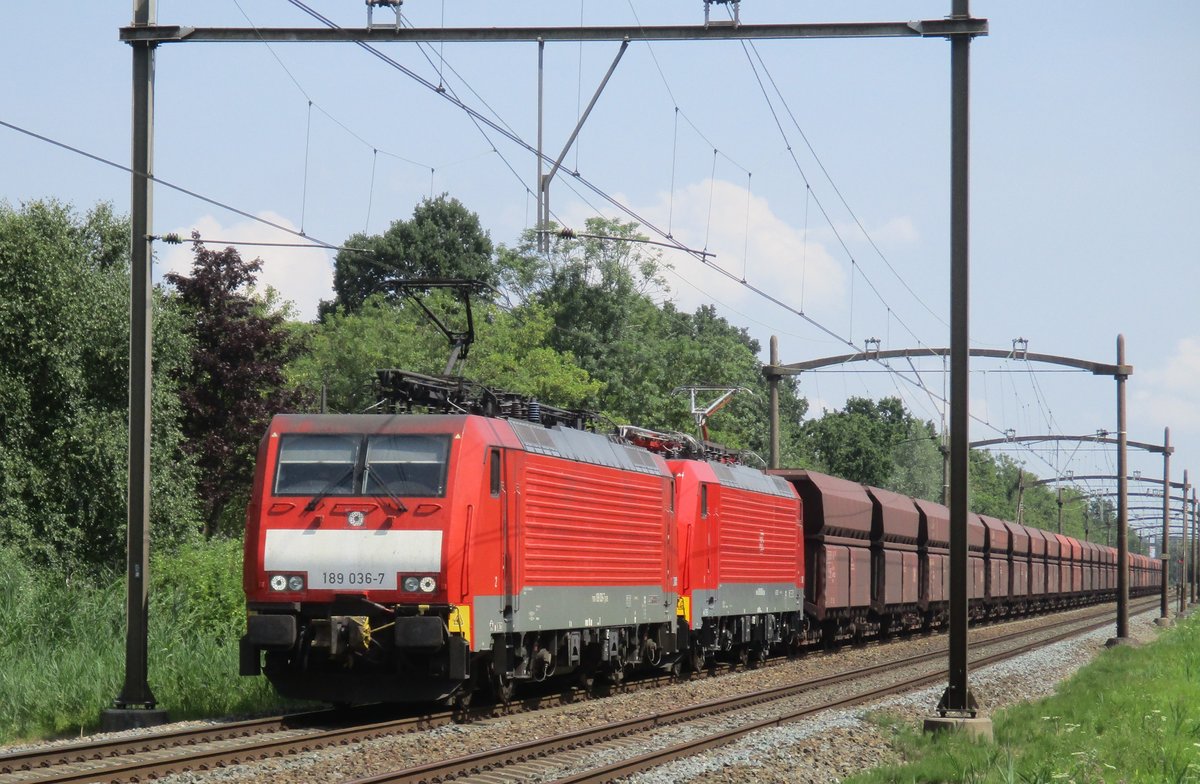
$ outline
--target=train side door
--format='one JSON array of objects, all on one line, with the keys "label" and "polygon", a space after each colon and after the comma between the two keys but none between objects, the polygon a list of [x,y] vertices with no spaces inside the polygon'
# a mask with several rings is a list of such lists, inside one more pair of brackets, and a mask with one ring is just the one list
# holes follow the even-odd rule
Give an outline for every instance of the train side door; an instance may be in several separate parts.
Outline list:
[{"label": "train side door", "polygon": [[719,588],[719,548],[720,540],[719,521],[716,512],[716,500],[715,485],[708,483],[700,483],[699,522],[703,532],[705,547],[705,556],[704,560],[705,570],[703,585],[709,592],[709,607],[712,608],[717,602],[717,592]]},{"label": "train side door", "polygon": [[508,631],[512,631],[512,620],[516,609],[514,591],[516,580],[516,533],[510,500],[508,471],[511,462],[505,458],[505,451],[495,447],[490,451],[489,462],[489,483],[490,497],[495,506],[495,514],[499,517],[500,537],[500,561],[502,600],[501,608]]},{"label": "train side door", "polygon": [[481,586],[485,592],[499,599],[501,617],[510,631],[514,605],[513,587],[515,583],[514,534],[511,518],[510,497],[508,475],[511,461],[506,458],[506,450],[492,446],[486,454],[481,511],[476,542],[478,556],[492,559],[494,579],[489,578],[487,587]]}]

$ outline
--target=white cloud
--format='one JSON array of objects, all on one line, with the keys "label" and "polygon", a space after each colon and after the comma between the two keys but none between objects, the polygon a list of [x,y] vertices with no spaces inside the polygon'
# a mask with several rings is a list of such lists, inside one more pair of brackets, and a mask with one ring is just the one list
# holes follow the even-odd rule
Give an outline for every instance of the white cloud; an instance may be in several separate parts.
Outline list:
[{"label": "white cloud", "polygon": [[1200,337],[1187,337],[1179,340],[1172,355],[1168,358],[1165,366],[1151,369],[1143,373],[1136,372],[1132,380],[1136,385],[1137,391],[1134,396],[1139,405],[1139,411],[1145,412],[1157,425],[1171,427],[1173,434],[1178,430],[1200,430],[1200,411],[1195,390],[1200,387]]},{"label": "white cloud", "polygon": [[915,225],[909,217],[902,216],[891,219],[882,226],[871,231],[871,235],[877,244],[897,245],[914,243],[920,240],[920,235]]},{"label": "white cloud", "polygon": [[[261,258],[262,265],[257,282],[258,288],[273,287],[284,299],[293,303],[298,317],[307,321],[315,318],[320,299],[332,299],[333,259],[330,251],[286,247],[235,246],[245,259]],[[290,243],[304,242],[300,237],[251,220],[223,225],[213,216],[205,215],[189,226],[174,229],[181,237],[190,238],[192,230],[198,231],[202,239],[221,240],[221,244],[212,247],[222,248],[236,241]],[[161,273],[172,272],[190,275],[193,257],[190,241],[181,245],[167,246],[158,259]],[[274,212],[261,212],[258,217],[294,229],[295,224]]]},{"label": "white cloud", "polygon": [[[717,303],[747,314],[769,315],[776,322],[786,313],[740,284],[741,280],[819,319],[845,310],[845,273],[810,229],[807,244],[804,232],[782,215],[764,198],[750,194],[744,186],[721,180],[707,179],[677,188],[672,201],[671,193],[663,193],[650,205],[634,205],[634,210],[661,228],[670,230],[673,237],[689,248],[716,254],[708,266],[679,251],[665,251],[664,258],[675,270],[666,276],[672,297],[682,310],[691,310],[700,305]],[[572,227],[579,228],[591,213],[582,205],[572,205],[563,217]],[[616,199],[629,204],[628,198],[617,194]]]},{"label": "white cloud", "polygon": [[691,247],[716,253],[711,265],[732,275],[733,279],[715,269],[684,259],[676,263],[676,272],[705,294],[693,293],[680,285],[676,293],[684,304],[700,304],[706,297],[723,301],[730,306],[753,310],[761,307],[762,299],[737,282],[741,279],[796,308],[825,313],[841,309],[844,296],[844,273],[822,244],[813,240],[778,214],[765,198],[749,195],[745,187],[721,180],[705,180],[676,190],[673,207],[666,193],[648,212],[671,217],[673,234]]}]

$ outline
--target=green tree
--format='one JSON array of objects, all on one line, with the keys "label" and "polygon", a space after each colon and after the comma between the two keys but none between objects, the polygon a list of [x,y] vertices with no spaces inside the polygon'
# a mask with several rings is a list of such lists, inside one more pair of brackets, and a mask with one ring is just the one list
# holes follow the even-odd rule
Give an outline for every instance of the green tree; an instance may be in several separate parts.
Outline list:
[{"label": "green tree", "polygon": [[284,366],[302,350],[284,326],[284,316],[244,293],[253,285],[262,262],[244,260],[234,248],[214,252],[205,248],[196,236],[191,277],[169,272],[164,278],[175,288],[180,306],[190,318],[186,327],[192,339],[191,363],[179,375],[186,447],[200,469],[199,488],[206,536],[212,536],[231,501],[246,494],[252,476],[256,447],[273,414],[295,409],[299,402],[294,392],[285,386]]},{"label": "green tree", "polygon": [[[117,567],[124,553],[126,516],[129,311],[129,226],[104,203],[81,216],[58,202],[31,202],[17,209],[0,204],[0,433],[0,541],[18,547],[33,563],[67,571]],[[181,450],[180,409],[173,379],[188,363],[188,340],[170,303],[156,292],[154,300],[151,526],[154,543],[163,545],[188,537],[196,522],[194,470]]]},{"label": "green tree", "polygon": [[326,317],[336,306],[348,311],[357,310],[372,295],[381,294],[393,300],[400,296],[399,284],[407,280],[421,278],[462,278],[480,280],[494,287],[503,284],[500,268],[493,262],[493,245],[477,216],[456,199],[444,195],[424,200],[415,208],[411,219],[394,221],[382,235],[353,234],[343,246],[362,250],[341,250],[336,254],[334,280],[335,300],[322,303],[321,314]]},{"label": "green tree", "polygon": [[[638,223],[590,217],[586,224],[586,234],[617,239],[598,239],[594,237],[558,239],[535,279],[537,290],[531,299],[552,312],[556,328],[554,339],[557,348],[574,354],[584,368],[595,375],[606,377],[620,372],[619,350],[624,348],[631,331],[641,328],[644,335],[650,325],[644,322],[654,304],[653,296],[665,294],[660,252],[646,250],[647,246],[639,244]],[[527,247],[534,238],[526,234]]]},{"label": "green tree", "polygon": [[[328,410],[350,413],[364,411],[376,402],[375,371],[382,368],[398,368],[433,375],[443,372],[449,349],[446,340],[417,307],[389,302],[383,295],[373,295],[355,312],[336,310],[321,323],[304,327],[310,349],[288,366],[289,383],[312,402],[325,390]],[[595,398],[600,387],[570,356],[547,345],[553,325],[547,312],[534,304],[509,313],[487,302],[476,304],[477,342],[471,347],[463,371],[470,379],[496,388],[528,395],[557,406],[580,407]],[[461,319],[461,313],[454,312],[456,304],[447,294],[429,296],[431,309],[440,313],[450,311],[447,320]]]},{"label": "green tree", "polygon": [[[825,412],[820,419],[813,419],[804,424],[804,434],[819,465],[827,472],[868,485],[893,489],[899,485],[901,492],[921,491],[912,495],[930,495],[931,476],[913,472],[928,471],[932,466],[927,453],[912,465],[896,463],[896,454],[911,453],[932,437],[932,425],[919,420],[906,411],[899,397],[887,397],[877,402],[860,397],[850,397],[841,411]],[[939,467],[936,482],[941,484],[941,472]]]},{"label": "green tree", "polygon": [[[614,420],[660,429],[695,431],[686,395],[672,392],[687,385],[741,387],[751,394],[741,394],[711,422],[713,438],[733,447],[767,453],[767,388],[757,356],[759,344],[707,306],[686,314],[667,301],[661,254],[642,243],[637,224],[595,217],[587,222],[586,236],[558,237],[547,255],[536,250],[537,234],[527,231],[516,248],[500,247],[488,280],[499,283],[518,304],[504,310],[485,300],[475,306],[477,341],[462,372],[487,385],[532,396],[554,405],[591,408]],[[357,278],[349,274],[337,300],[346,306],[327,305],[321,325],[303,328],[311,334],[313,352],[289,367],[290,382],[311,392],[324,388],[332,410],[360,411],[375,402],[371,383],[376,368],[397,367],[436,375],[445,368],[446,342],[413,305],[396,296],[396,281],[426,274],[425,269],[409,266],[404,274],[363,259],[368,268]],[[805,458],[798,427],[807,406],[790,379],[782,385],[784,455],[793,463]],[[431,292],[426,302],[449,323],[463,323],[462,306],[444,292]],[[397,222],[390,231],[393,250],[405,246],[405,222]],[[455,225],[471,234],[476,228],[470,222]]]},{"label": "green tree", "polygon": [[1008,520],[1016,520],[1016,497],[1018,486],[1019,466],[1007,455],[997,455],[981,450],[971,450],[969,457],[970,508],[973,512]]},{"label": "green tree", "polygon": [[[730,324],[707,305],[692,313],[682,312],[668,299],[661,254],[645,245],[636,223],[594,217],[587,222],[585,236],[557,238],[545,257],[536,250],[536,235],[528,231],[516,248],[502,247],[498,254],[507,269],[522,271],[520,294],[526,303],[542,306],[553,318],[554,328],[548,337],[554,349],[574,355],[582,367],[605,385],[592,405],[611,419],[657,429],[695,432],[687,394],[674,391],[689,386],[744,388],[710,422],[711,438],[733,447],[767,454],[767,387],[757,355],[761,347],[743,330]],[[782,441],[785,461],[794,464],[806,460],[798,426],[807,406],[790,378],[781,385]]]},{"label": "green tree", "polygon": [[466,370],[470,377],[484,384],[531,397],[560,407],[582,408],[601,393],[603,385],[578,366],[571,355],[552,347],[550,337],[554,326],[551,318],[544,308],[532,304],[509,313],[493,305],[482,306],[485,324],[470,354]]},{"label": "green tree", "polygon": [[892,450],[893,469],[885,488],[916,498],[937,501],[941,501],[943,478],[943,461],[938,434],[932,422],[910,420],[907,437],[897,442]]}]

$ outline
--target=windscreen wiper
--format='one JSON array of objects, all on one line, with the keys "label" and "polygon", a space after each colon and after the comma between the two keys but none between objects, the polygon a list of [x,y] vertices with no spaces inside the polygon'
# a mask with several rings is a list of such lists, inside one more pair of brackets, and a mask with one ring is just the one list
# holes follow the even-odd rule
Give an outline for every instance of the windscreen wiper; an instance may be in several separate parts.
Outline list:
[{"label": "windscreen wiper", "polygon": [[353,463],[349,468],[326,485],[321,492],[313,496],[309,503],[303,508],[307,512],[314,512],[320,502],[333,492],[345,479],[353,475],[354,469]]},{"label": "windscreen wiper", "polygon": [[[368,474],[364,482],[364,487],[369,487],[372,481],[376,482],[383,494],[391,500],[396,506],[399,512],[404,513],[408,511],[408,507],[404,503],[392,490],[386,481],[378,474],[370,475],[370,467],[368,464],[364,470]],[[373,493],[373,495],[380,495],[380,493]]]}]

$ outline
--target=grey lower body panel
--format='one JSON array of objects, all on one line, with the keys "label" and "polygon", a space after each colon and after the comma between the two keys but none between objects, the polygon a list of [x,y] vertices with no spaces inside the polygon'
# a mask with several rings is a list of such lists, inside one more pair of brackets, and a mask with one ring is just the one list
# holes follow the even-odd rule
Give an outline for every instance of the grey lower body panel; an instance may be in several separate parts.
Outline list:
[{"label": "grey lower body panel", "polygon": [[511,618],[506,616],[504,596],[476,596],[473,608],[476,650],[489,647],[488,637],[493,634],[674,623],[678,596],[676,592],[665,592],[658,586],[599,586],[577,587],[536,586],[524,588],[514,599]]},{"label": "grey lower body panel", "polygon": [[692,613],[693,625],[697,625],[702,618],[711,617],[796,612],[802,610],[803,592],[793,584],[782,583],[762,585],[744,584],[721,585],[715,590],[696,590],[692,592]]}]

